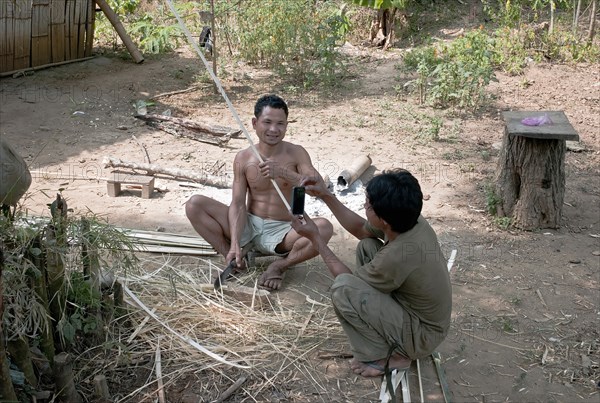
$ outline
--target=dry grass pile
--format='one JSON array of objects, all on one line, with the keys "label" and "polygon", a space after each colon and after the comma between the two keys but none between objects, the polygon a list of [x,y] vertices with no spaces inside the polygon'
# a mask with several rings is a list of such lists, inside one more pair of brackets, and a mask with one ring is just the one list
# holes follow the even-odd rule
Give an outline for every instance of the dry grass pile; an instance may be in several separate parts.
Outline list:
[{"label": "dry grass pile", "polygon": [[[103,351],[97,348],[81,355],[80,360],[85,360],[81,377],[92,387],[89,381],[99,374],[105,375],[112,387],[122,391],[127,389],[126,383],[131,383],[127,394],[116,396],[118,401],[139,401],[144,396],[155,400],[160,389],[169,390],[169,386],[187,379],[189,383],[189,390],[209,401],[218,398],[229,385],[242,378],[246,379],[238,392],[255,399],[263,393],[272,393],[293,378],[312,379],[317,390],[323,387],[315,376],[308,357],[326,343],[336,339],[343,340],[343,332],[329,304],[316,302],[307,297],[305,304],[285,305],[274,292],[261,306],[256,300],[244,303],[235,298],[214,290],[212,283],[220,268],[208,260],[188,257],[153,257],[141,260],[143,271],[120,277],[125,290],[125,299],[130,305],[128,314],[112,322]],[[246,280],[254,273],[248,273]]]}]

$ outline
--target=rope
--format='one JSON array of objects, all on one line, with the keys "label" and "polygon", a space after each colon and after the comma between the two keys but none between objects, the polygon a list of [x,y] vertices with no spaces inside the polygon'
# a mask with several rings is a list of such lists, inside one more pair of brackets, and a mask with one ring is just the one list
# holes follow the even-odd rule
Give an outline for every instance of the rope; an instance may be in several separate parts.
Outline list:
[{"label": "rope", "polygon": [[[202,61],[206,69],[209,73],[217,88],[224,99],[228,107],[248,141],[251,148],[261,163],[265,162],[254,145],[253,141],[245,126],[241,120],[238,114],[224,90],[219,79],[215,74],[203,54],[199,47],[195,42],[189,30],[188,30],[179,14],[175,8],[171,0],[166,0],[167,4],[177,20],[189,43],[194,49]],[[279,196],[288,210],[291,208],[286,198],[277,184],[274,179],[270,179]]]}]

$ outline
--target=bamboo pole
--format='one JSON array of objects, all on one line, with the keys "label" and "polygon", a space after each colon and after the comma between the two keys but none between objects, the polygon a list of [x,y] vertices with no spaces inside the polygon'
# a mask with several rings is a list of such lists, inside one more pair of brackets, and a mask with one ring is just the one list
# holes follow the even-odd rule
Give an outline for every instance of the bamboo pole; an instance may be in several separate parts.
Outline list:
[{"label": "bamboo pole", "polygon": [[81,59],[72,59],[54,63],[50,63],[42,65],[16,70],[8,71],[0,73],[0,77],[17,76],[21,75],[25,75],[25,73],[62,65],[81,61],[85,61],[90,59],[95,58],[95,56],[86,57]]},{"label": "bamboo pole", "polygon": [[100,7],[111,23],[115,29],[131,55],[136,64],[142,63],[144,60],[144,58],[131,39],[124,28],[115,12],[113,11],[105,0],[95,0],[96,4]]},{"label": "bamboo pole", "polygon": [[[30,258],[42,275],[40,276],[31,276],[33,281],[37,297],[40,303],[45,309],[45,310],[50,318],[50,311],[48,299],[48,294],[46,282],[46,263],[42,253],[37,256],[32,255]],[[53,335],[53,323],[50,319],[47,325],[40,335],[40,349],[51,364],[53,363],[55,354],[55,347]],[[37,235],[32,244],[32,247],[41,251],[42,249],[41,235]]]},{"label": "bamboo pole", "polygon": [[[1,319],[0,320],[0,401],[18,401],[18,400],[13,387],[10,375],[10,370],[5,347],[4,332]],[[0,318],[4,317],[3,316],[4,309],[3,304],[3,289],[2,274],[4,261],[2,246],[0,244]]]},{"label": "bamboo pole", "polygon": [[337,186],[343,189],[347,188],[359,178],[366,170],[370,166],[372,162],[371,158],[367,154],[366,156],[362,156],[356,159],[350,168],[342,170],[339,175],[337,181]]}]

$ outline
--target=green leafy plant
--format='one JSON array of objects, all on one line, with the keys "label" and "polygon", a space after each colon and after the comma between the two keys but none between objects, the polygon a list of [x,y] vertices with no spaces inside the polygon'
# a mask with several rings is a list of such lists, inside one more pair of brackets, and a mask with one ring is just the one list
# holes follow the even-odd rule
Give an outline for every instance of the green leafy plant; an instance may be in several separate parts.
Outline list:
[{"label": "green leafy plant", "polygon": [[405,59],[404,64],[407,69],[416,71],[419,77],[413,81],[420,92],[420,97],[422,101],[426,100],[433,105],[441,108],[456,107],[470,109],[476,109],[483,103],[486,98],[485,88],[494,77],[494,72],[492,62],[492,40],[483,30],[475,30],[448,44],[441,44],[430,46],[415,52]]},{"label": "green leafy plant", "polygon": [[342,13],[328,3],[322,3],[268,0],[251,0],[241,3],[235,17],[235,26],[230,26],[230,35],[238,40],[236,45],[240,57],[249,62],[259,64],[274,69],[276,73],[294,82],[302,83],[304,87],[311,87],[318,83],[332,86],[340,83],[339,77],[345,73],[345,67],[342,56],[336,51],[336,47],[340,44],[347,29],[348,21]]}]

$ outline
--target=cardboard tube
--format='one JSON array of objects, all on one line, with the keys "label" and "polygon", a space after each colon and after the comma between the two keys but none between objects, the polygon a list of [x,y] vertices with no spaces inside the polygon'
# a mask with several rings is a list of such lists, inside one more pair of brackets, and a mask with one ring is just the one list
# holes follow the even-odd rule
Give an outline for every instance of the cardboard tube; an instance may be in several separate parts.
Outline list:
[{"label": "cardboard tube", "polygon": [[343,189],[346,189],[360,177],[366,170],[370,166],[372,162],[371,158],[367,155],[359,157],[355,160],[351,167],[342,171],[339,175],[337,181],[337,186]]}]

